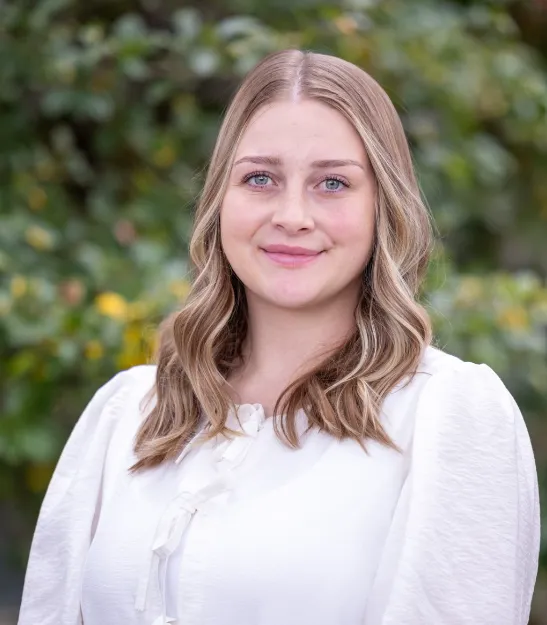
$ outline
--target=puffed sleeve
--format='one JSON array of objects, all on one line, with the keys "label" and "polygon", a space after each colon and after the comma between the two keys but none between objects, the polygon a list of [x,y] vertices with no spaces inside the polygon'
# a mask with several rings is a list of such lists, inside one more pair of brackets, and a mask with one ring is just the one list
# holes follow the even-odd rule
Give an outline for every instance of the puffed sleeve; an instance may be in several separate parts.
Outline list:
[{"label": "puffed sleeve", "polygon": [[393,519],[364,622],[368,625],[527,625],[538,565],[540,520],[537,476],[531,443],[523,418],[513,398],[495,372],[487,366],[461,362],[453,368],[433,374],[423,389],[418,400],[410,470]]},{"label": "puffed sleeve", "polygon": [[42,504],[31,547],[25,579],[18,625],[81,625],[80,602],[80,586],[85,558],[94,530],[100,507],[102,479],[106,453],[112,433],[121,412],[128,387],[128,371],[117,374],[98,390],[87,405],[77,422],[61,454]]}]

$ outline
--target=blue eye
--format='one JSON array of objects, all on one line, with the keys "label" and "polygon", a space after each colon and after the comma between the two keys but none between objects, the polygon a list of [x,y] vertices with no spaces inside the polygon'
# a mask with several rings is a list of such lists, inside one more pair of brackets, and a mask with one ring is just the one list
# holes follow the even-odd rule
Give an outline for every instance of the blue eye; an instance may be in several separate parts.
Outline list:
[{"label": "blue eye", "polygon": [[343,186],[341,181],[336,179],[331,178],[325,180],[326,188],[330,191],[336,191],[340,189]]},{"label": "blue eye", "polygon": [[245,182],[249,182],[253,181],[251,186],[257,186],[261,187],[263,186],[267,186],[269,180],[271,180],[270,176],[260,173],[255,173],[257,174],[252,174],[245,178]]},{"label": "blue eye", "polygon": [[325,187],[326,191],[331,192],[337,192],[350,186],[347,183],[340,179],[332,177],[327,177],[321,182],[325,183]]}]

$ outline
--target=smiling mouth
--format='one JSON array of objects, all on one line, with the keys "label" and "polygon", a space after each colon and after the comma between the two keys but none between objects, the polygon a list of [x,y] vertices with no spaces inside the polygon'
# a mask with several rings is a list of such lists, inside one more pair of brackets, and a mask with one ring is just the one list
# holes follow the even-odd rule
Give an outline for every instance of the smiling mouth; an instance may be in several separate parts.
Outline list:
[{"label": "smiling mouth", "polygon": [[261,248],[261,250],[269,260],[278,265],[286,267],[300,267],[309,265],[318,259],[324,252],[316,252],[306,251],[306,253],[301,253],[274,251]]}]

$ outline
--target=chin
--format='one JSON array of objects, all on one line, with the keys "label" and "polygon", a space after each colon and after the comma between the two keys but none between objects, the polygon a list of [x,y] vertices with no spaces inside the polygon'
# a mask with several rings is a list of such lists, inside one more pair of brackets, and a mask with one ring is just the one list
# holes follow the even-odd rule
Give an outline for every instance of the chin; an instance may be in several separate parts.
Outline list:
[{"label": "chin", "polygon": [[313,308],[317,304],[316,300],[305,299],[304,298],[297,300],[293,299],[279,300],[270,300],[271,303],[281,309],[288,310],[303,310]]},{"label": "chin", "polygon": [[308,308],[316,306],[322,300],[319,294],[308,289],[304,290],[289,290],[285,289],[268,289],[259,294],[260,299],[267,302],[271,305],[281,308],[295,310]]}]

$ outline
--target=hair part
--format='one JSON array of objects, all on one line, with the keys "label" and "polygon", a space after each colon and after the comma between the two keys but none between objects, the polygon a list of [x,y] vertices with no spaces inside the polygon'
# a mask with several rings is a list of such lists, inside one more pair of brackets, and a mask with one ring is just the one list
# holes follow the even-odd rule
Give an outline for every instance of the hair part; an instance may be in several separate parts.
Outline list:
[{"label": "hair part", "polygon": [[432,241],[431,220],[419,191],[403,126],[391,101],[379,84],[362,69],[337,57],[298,50],[286,50],[268,55],[248,74],[234,96],[221,125],[196,213],[189,251],[194,280],[184,307],[167,317],[159,329],[156,384],[144,401],[157,400],[140,427],[134,445],[137,461],[130,469],[135,472],[177,456],[206,420],[206,439],[221,435],[237,435],[225,425],[228,412],[236,407],[226,391],[227,378],[243,362],[242,348],[247,332],[247,306],[243,285],[230,267],[221,246],[219,214],[239,141],[256,112],[264,106],[283,99],[319,101],[341,113],[351,123],[362,140],[377,184],[374,245],[371,258],[363,273],[361,296],[355,312],[355,332],[341,344],[333,348],[323,361],[301,375],[279,396],[274,409],[276,435],[294,449],[300,445],[296,425],[297,410],[304,409],[311,428],[317,428],[339,439],[350,438],[365,446],[368,438],[397,449],[380,422],[381,405],[388,394],[399,382],[412,378],[432,337],[430,318],[416,299],[427,267]]}]

